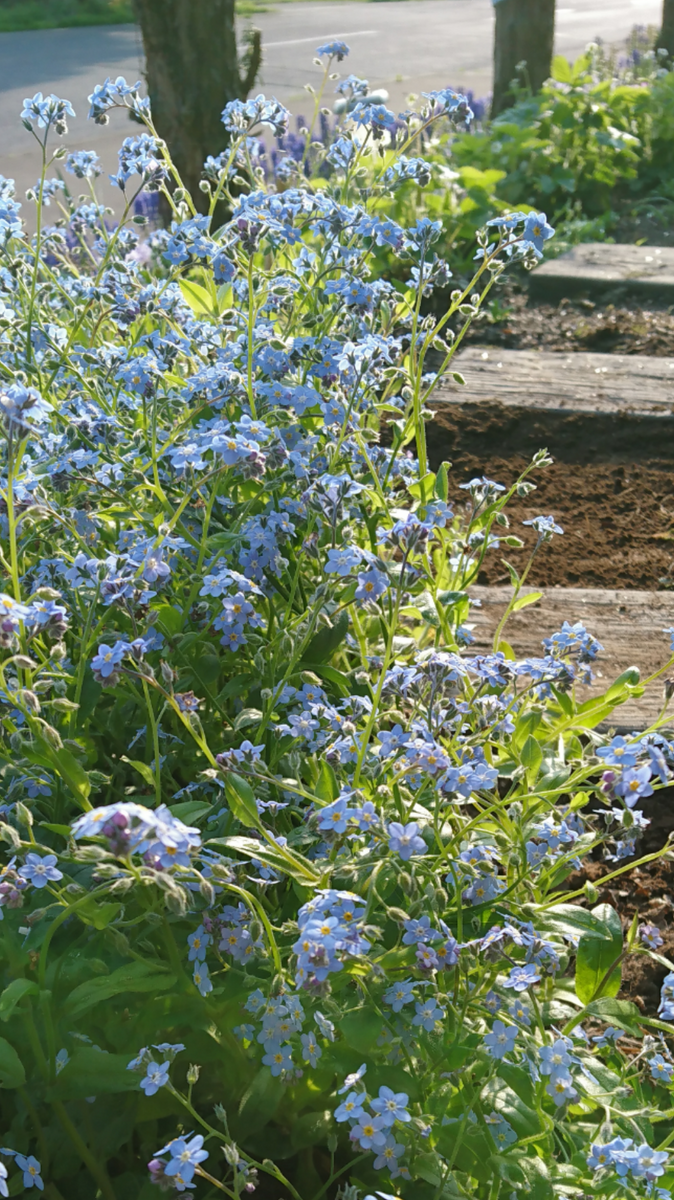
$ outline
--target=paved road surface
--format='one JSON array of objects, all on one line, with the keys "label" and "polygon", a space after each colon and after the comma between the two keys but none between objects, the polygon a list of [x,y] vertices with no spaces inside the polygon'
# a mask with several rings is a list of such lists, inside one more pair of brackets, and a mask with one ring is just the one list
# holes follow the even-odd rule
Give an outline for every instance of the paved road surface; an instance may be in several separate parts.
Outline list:
[{"label": "paved road surface", "polygon": [[[351,55],[343,67],[389,90],[391,108],[402,108],[409,93],[449,85],[483,95],[490,91],[493,24],[492,0],[421,0],[339,3],[283,3],[273,11],[256,15],[251,21],[263,30],[265,61],[260,87],[286,104],[296,113],[309,111],[310,100],[302,89],[305,82],[316,83],[320,73],[312,62],[315,45],[337,36],[351,45]],[[34,183],[38,172],[37,150],[18,119],[23,99],[38,90],[70,98],[77,113],[66,142],[70,149],[89,148],[98,151],[107,170],[116,170],[116,149],[122,138],[138,129],[117,112],[105,128],[86,122],[87,96],[106,75],[124,75],[130,81],[142,78],[143,58],[139,33],[133,25],[0,33],[0,172],[16,178],[19,191]],[[597,35],[611,42],[622,40],[636,23],[658,23],[663,0],[574,0],[560,0],[557,11],[556,50],[573,59]],[[110,204],[118,194],[105,182],[100,195]]]}]

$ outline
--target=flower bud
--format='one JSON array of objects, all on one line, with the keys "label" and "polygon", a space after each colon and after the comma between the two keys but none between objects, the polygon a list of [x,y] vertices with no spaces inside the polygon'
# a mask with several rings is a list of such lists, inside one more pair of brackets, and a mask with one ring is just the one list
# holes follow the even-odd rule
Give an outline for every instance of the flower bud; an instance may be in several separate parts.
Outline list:
[{"label": "flower bud", "polygon": [[190,1064],[187,1073],[187,1083],[191,1086],[195,1085],[198,1081],[200,1073],[200,1067],[196,1064]]},{"label": "flower bud", "polygon": [[22,801],[17,801],[15,807],[16,816],[20,824],[28,828],[32,828],[33,824],[33,815],[26,805]]}]

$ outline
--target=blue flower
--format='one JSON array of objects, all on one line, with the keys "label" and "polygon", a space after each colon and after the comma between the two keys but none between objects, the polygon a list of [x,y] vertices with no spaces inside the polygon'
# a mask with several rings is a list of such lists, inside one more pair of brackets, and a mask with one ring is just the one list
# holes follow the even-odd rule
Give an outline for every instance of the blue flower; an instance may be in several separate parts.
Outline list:
[{"label": "blue flower", "polygon": [[262,1059],[263,1064],[270,1066],[272,1076],[278,1076],[285,1070],[291,1070],[293,1066],[291,1047],[287,1046],[270,1045],[267,1052]]},{"label": "blue flower", "polygon": [[416,985],[415,981],[408,980],[391,985],[389,989],[385,992],[383,998],[385,1003],[391,1007],[394,1012],[400,1012],[404,1006],[415,1001],[414,990]]},{"label": "blue flower", "polygon": [[359,1093],[352,1091],[347,1096],[345,1100],[339,1105],[334,1114],[335,1120],[339,1123],[347,1121],[359,1122],[361,1118],[365,1116],[364,1107],[367,1102],[367,1097],[365,1093]]},{"label": "blue flower", "polygon": [[550,540],[555,533],[561,535],[565,532],[561,527],[556,524],[553,516],[538,516],[521,522],[523,525],[533,527],[539,535],[539,542],[545,542]]},{"label": "blue flower", "polygon": [[551,1046],[547,1045],[540,1047],[538,1051],[540,1062],[540,1071],[542,1075],[552,1075],[557,1072],[566,1071],[571,1061],[569,1054],[566,1040],[559,1038]]},{"label": "blue flower", "polygon": [[542,253],[544,242],[554,235],[554,229],[548,224],[546,214],[542,213],[529,213],[526,218],[524,223],[523,238],[526,243],[530,243],[538,254]]},{"label": "blue flower", "polygon": [[358,1069],[357,1071],[350,1074],[346,1077],[344,1083],[341,1088],[337,1089],[337,1095],[341,1095],[347,1092],[357,1084],[359,1084],[361,1079],[363,1078],[367,1070],[367,1066],[364,1062]]},{"label": "blue flower", "polygon": [[318,827],[322,832],[331,831],[337,833],[345,833],[350,817],[354,816],[354,811],[349,809],[345,798],[340,798],[321,809],[318,816]]},{"label": "blue flower", "polygon": [[196,931],[188,936],[187,940],[189,947],[188,960],[201,962],[205,959],[208,947],[211,943],[212,939],[211,935],[206,932],[203,925],[199,925]]},{"label": "blue flower", "polygon": [[360,572],[357,577],[358,581],[358,586],[355,593],[355,598],[364,603],[370,601],[375,601],[381,597],[389,588],[389,582],[384,572],[376,568],[371,568],[364,572]]},{"label": "blue flower", "polygon": [[23,1184],[24,1188],[31,1188],[34,1186],[40,1190],[44,1190],[44,1184],[40,1174],[41,1168],[39,1161],[33,1156],[24,1156],[20,1154],[16,1154],[15,1159],[16,1165],[23,1173]]},{"label": "blue flower", "polygon": [[382,1117],[385,1125],[390,1126],[394,1124],[396,1120],[403,1122],[409,1122],[411,1118],[407,1108],[410,1100],[406,1093],[394,1093],[389,1087],[383,1086],[379,1090],[379,1096],[371,1102],[371,1108]]},{"label": "blue flower", "polygon": [[405,861],[409,860],[413,854],[426,854],[426,844],[420,834],[419,827],[415,821],[404,825],[398,822],[390,822],[387,828],[389,839],[388,845],[391,850],[399,853],[401,858]]},{"label": "blue flower", "polygon": [[350,546],[345,547],[331,548],[328,552],[328,561],[324,568],[326,573],[334,573],[343,578],[350,574],[353,570],[361,561],[362,557],[362,553],[358,547]]},{"label": "blue flower", "polygon": [[331,58],[336,57],[337,61],[341,61],[350,54],[349,47],[342,41],[335,40],[330,42],[325,43],[318,47],[316,51],[316,55]]},{"label": "blue flower", "polygon": [[650,1069],[652,1078],[657,1082],[670,1083],[674,1069],[674,1065],[668,1062],[659,1053],[647,1062]]},{"label": "blue flower", "polygon": [[188,1140],[181,1138],[175,1140],[165,1149],[171,1157],[165,1169],[165,1175],[179,1179],[184,1184],[189,1185],[193,1178],[196,1166],[201,1162],[208,1158],[208,1152],[202,1149],[204,1140],[203,1135],[197,1135]]},{"label": "blue flower", "polygon": [[334,1024],[321,1013],[317,1011],[314,1015],[314,1019],[322,1035],[331,1042],[335,1041],[336,1030]]},{"label": "blue flower", "polygon": [[615,786],[616,793],[622,797],[628,808],[633,808],[639,799],[653,795],[653,789],[650,783],[652,773],[649,765],[645,764],[641,768],[629,767],[624,770],[619,781]]},{"label": "blue flower", "polygon": [[0,1162],[0,1196],[7,1197],[9,1195],[7,1183],[8,1173],[4,1164]]},{"label": "blue flower", "polygon": [[597,756],[604,759],[607,765],[615,765],[625,767],[632,767],[636,766],[639,743],[629,743],[622,735],[615,736],[609,746],[599,747],[596,751]]},{"label": "blue flower", "polygon": [[642,944],[651,949],[656,950],[663,945],[663,939],[657,926],[646,923],[639,926],[639,936]]},{"label": "blue flower", "polygon": [[140,1087],[148,1097],[153,1095],[162,1087],[166,1086],[169,1081],[169,1074],[170,1062],[163,1062],[160,1066],[152,1060],[147,1064],[146,1075],[140,1082]]},{"label": "blue flower", "polygon": [[631,1165],[631,1171],[634,1178],[644,1177],[650,1181],[664,1174],[665,1166],[669,1157],[665,1151],[658,1151],[654,1150],[646,1144],[642,1145],[635,1149],[636,1158]]},{"label": "blue flower", "polygon": [[103,172],[98,154],[93,151],[84,151],[71,152],[67,157],[65,164],[66,170],[81,179],[94,179]]},{"label": "blue flower", "polygon": [[63,878],[62,872],[56,868],[57,859],[56,855],[51,854],[41,857],[37,853],[29,852],[26,856],[25,865],[20,868],[18,873],[24,879],[29,882],[36,888],[40,889],[46,887],[49,882],[56,882]]},{"label": "blue flower", "polygon": [[505,1149],[510,1145],[517,1141],[517,1135],[512,1127],[501,1114],[494,1112],[485,1116],[485,1121],[489,1127],[493,1139],[499,1149]]},{"label": "blue flower", "polygon": [[573,1085],[572,1076],[568,1073],[557,1072],[551,1076],[550,1083],[546,1085],[546,1093],[551,1096],[556,1106],[560,1107],[568,1101],[576,1098],[578,1094]]},{"label": "blue flower", "polygon": [[428,1032],[432,1032],[438,1022],[443,1020],[447,1013],[439,1007],[435,999],[432,998],[422,1003],[418,1002],[415,1003],[416,1014],[412,1019],[412,1024],[420,1026]]},{"label": "blue flower", "polygon": [[506,1026],[501,1020],[495,1020],[491,1031],[484,1037],[484,1045],[490,1055],[496,1059],[503,1059],[505,1055],[512,1052],[519,1032],[516,1026]]},{"label": "blue flower", "polygon": [[61,99],[52,94],[44,98],[40,91],[31,98],[25,99],[21,119],[30,128],[31,123],[36,123],[38,127],[48,129],[53,126],[56,133],[62,136],[68,132],[66,118],[70,116],[74,117],[75,113],[69,101]]},{"label": "blue flower", "polygon": [[503,986],[507,988],[511,988],[518,992],[522,992],[540,980],[541,976],[533,963],[526,964],[528,965],[513,968]]},{"label": "blue flower", "polygon": [[316,1067],[318,1058],[321,1057],[323,1052],[312,1033],[300,1035],[300,1040],[302,1044],[302,1057],[305,1062],[309,1062],[312,1067]]},{"label": "blue flower", "polygon": [[361,1113],[358,1123],[353,1128],[350,1135],[353,1140],[358,1142],[361,1148],[365,1150],[385,1145],[387,1135],[382,1131],[385,1127],[385,1122],[381,1116],[372,1117],[365,1113]]},{"label": "blue flower", "polygon": [[119,640],[113,647],[106,644],[100,644],[97,653],[91,661],[92,670],[105,679],[110,677],[129,651],[129,645],[125,641]]},{"label": "blue flower", "polygon": [[[376,1156],[373,1162],[373,1166],[376,1171],[387,1167],[393,1173],[397,1171],[398,1163],[398,1158],[404,1154],[405,1150],[404,1144],[396,1142],[393,1135],[387,1135],[383,1145],[376,1146]],[[383,1193],[378,1193],[379,1196],[383,1196]]]}]

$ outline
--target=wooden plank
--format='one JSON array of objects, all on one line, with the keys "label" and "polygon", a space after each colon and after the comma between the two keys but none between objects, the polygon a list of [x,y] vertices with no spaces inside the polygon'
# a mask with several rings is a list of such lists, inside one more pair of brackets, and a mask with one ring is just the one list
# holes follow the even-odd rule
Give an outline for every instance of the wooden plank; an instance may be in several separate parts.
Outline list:
[{"label": "wooden plank", "polygon": [[638,246],[632,244],[582,243],[555,259],[548,259],[532,271],[529,277],[530,296],[537,299],[556,300],[581,294],[606,295],[617,290],[639,294],[645,298],[674,302],[674,247]]},{"label": "wooden plank", "polygon": [[[510,617],[503,635],[519,657],[540,656],[545,653],[541,640],[561,628],[565,620],[572,624],[580,620],[604,647],[595,664],[595,682],[589,686],[577,685],[577,695],[583,701],[601,692],[625,670],[634,664],[640,668],[642,681],[663,666],[669,659],[669,637],[662,629],[674,625],[674,593],[665,591],[614,590],[570,588],[552,588],[545,592],[543,598]],[[471,597],[481,602],[481,607],[471,607],[469,623],[473,625],[474,642],[470,651],[485,652],[491,649],[494,633],[513,590],[507,587],[475,587],[469,589]],[[616,710],[611,726],[621,731],[644,730],[659,716],[663,701],[663,683],[662,679],[649,684],[641,700],[627,702]],[[674,700],[670,708],[674,725]],[[537,589],[524,587],[523,592],[528,593]]]},{"label": "wooden plank", "polygon": [[674,357],[631,356],[591,353],[574,353],[484,349],[470,347],[459,354],[453,364],[465,379],[465,385],[455,384],[451,377],[440,383],[430,399],[432,405],[439,401],[465,403],[488,402],[528,409],[606,414],[636,414],[645,416],[668,417],[674,415]]}]

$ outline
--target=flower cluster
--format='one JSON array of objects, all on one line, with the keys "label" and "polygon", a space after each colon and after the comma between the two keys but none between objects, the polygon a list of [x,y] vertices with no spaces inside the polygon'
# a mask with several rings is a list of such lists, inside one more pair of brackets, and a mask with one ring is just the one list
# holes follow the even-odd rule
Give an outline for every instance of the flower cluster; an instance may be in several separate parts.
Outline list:
[{"label": "flower cluster", "polygon": [[[40,143],[44,172],[26,197],[42,211],[37,234],[28,237],[12,184],[0,180],[0,564],[0,724],[1,1108],[14,1165],[0,1166],[0,1195],[30,1187],[85,1196],[209,1190],[241,1198],[268,1177],[265,1194],[356,1199],[381,1187],[384,1168],[405,1200],[450,1196],[555,1199],[593,1193],[665,1199],[671,1127],[673,975],[666,975],[658,1017],[617,994],[624,960],[637,958],[662,974],[664,933],[653,921],[624,930],[618,912],[567,879],[589,853],[611,861],[614,879],[630,868],[646,819],[639,802],[672,782],[674,749],[664,727],[614,737],[601,731],[638,687],[634,670],[585,704],[600,645],[581,623],[567,622],[524,659],[500,636],[560,524],[548,513],[524,522],[529,557],[489,650],[477,642],[474,588],[486,557],[523,544],[508,528],[507,505],[550,460],[544,451],[511,480],[456,475],[427,434],[425,418],[466,331],[511,263],[536,263],[553,231],[541,211],[504,212],[480,234],[470,275],[443,260],[439,215],[406,211],[398,199],[439,182],[423,155],[471,119],[469,99],[442,87],[398,115],[354,76],[336,82],[337,121],[323,138],[325,92],[349,48],[337,38],[316,49],[324,79],[284,169],[265,174],[260,138],[289,139],[289,112],[272,97],[233,100],[222,112],[224,150],[206,161],[197,204],[182,186],[138,84],[108,79],[89,97],[94,124],[130,111],[144,127],[122,141],[115,178],[127,214],[116,226],[96,194],[98,155],[60,146],[72,106],[40,93],[24,105],[23,121]],[[61,162],[92,194],[74,199],[54,167]],[[165,204],[170,226],[147,230]]]}]

